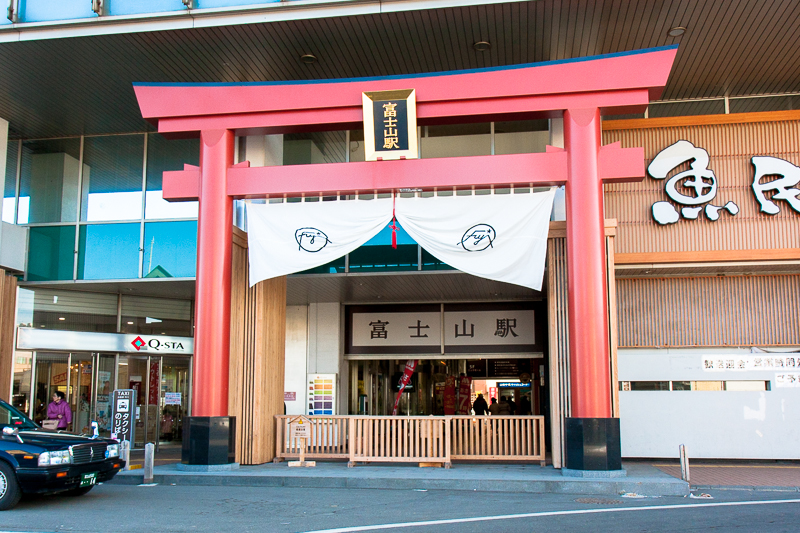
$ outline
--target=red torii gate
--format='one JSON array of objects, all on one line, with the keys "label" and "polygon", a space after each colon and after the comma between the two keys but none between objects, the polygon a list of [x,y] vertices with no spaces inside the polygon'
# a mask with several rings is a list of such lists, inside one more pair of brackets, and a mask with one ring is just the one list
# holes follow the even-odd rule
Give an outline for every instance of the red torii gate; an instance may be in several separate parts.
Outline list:
[{"label": "red torii gate", "polygon": [[[573,425],[567,424],[567,468],[602,470],[619,468],[619,428],[602,424],[611,420],[603,183],[641,180],[644,175],[644,154],[641,148],[622,148],[617,144],[601,146],[600,114],[643,112],[651,99],[659,98],[678,50],[676,46],[520,66],[381,78],[264,83],[138,83],[133,85],[144,118],[156,123],[161,134],[178,137],[200,134],[200,167],[186,166],[183,171],[164,172],[163,195],[166,200],[199,199],[195,342],[192,417],[227,417],[231,279],[232,199],[237,198],[338,194],[418,188],[424,189],[514,184],[522,186],[566,185],[569,331]],[[249,168],[249,163],[233,164],[234,136],[363,128],[361,92],[416,88],[418,124],[557,118],[564,118],[564,149],[549,147],[545,153]],[[607,449],[605,457],[594,457],[587,451],[598,444]]]}]

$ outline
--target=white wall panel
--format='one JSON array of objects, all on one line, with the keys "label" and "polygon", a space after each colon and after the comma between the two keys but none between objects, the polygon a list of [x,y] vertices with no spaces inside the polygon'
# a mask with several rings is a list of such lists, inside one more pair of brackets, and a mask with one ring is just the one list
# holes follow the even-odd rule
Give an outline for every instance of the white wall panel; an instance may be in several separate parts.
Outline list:
[{"label": "white wall panel", "polygon": [[306,381],[308,352],[308,306],[287,306],[286,313],[286,342],[285,379],[284,392],[295,392],[296,401],[285,401],[286,413],[292,415],[305,414],[307,391]]},{"label": "white wall panel", "polygon": [[733,348],[729,349],[631,349],[619,350],[619,381],[765,380],[771,380],[771,390],[763,391],[620,391],[621,440],[623,457],[678,457],[678,446],[685,443],[689,458],[773,459],[800,459],[800,426],[797,422],[797,414],[800,410],[800,388],[775,388],[775,371],[729,372],[704,372],[701,367],[702,355],[751,354],[750,349]]}]

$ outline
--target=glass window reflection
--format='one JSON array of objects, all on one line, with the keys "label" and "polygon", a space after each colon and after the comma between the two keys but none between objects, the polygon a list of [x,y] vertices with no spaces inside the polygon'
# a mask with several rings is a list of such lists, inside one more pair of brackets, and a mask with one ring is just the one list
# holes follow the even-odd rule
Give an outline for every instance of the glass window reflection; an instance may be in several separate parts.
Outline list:
[{"label": "glass window reflection", "polygon": [[144,135],[117,135],[100,137],[86,137],[84,144],[84,167],[82,189],[81,220],[86,221],[135,220],[141,218],[142,204],[142,172],[144,149]]},{"label": "glass window reflection", "polygon": [[101,224],[80,226],[80,233],[78,267],[78,279],[124,279],[137,278],[139,270],[139,249],[140,227],[139,222],[130,224]]},{"label": "glass window reflection", "polygon": [[19,211],[17,215],[18,224],[64,222],[72,222],[76,221],[80,173],[80,138],[27,141],[23,143],[21,164]]},{"label": "glass window reflection", "polygon": [[122,310],[121,333],[138,333],[156,335],[192,336],[191,301],[137,296],[122,296]]},{"label": "glass window reflection", "polygon": [[159,134],[150,134],[148,138],[146,188],[145,209],[145,218],[149,220],[187,218],[197,218],[198,212],[198,201],[180,202],[168,202],[163,199],[162,192],[162,176],[164,171],[183,170],[184,164],[199,165],[199,139],[177,140],[168,140]]},{"label": "glass window reflection", "polygon": [[177,221],[175,222],[154,222],[145,224],[144,256],[143,277],[148,278],[171,277],[194,277],[196,268],[197,228],[197,221]]},{"label": "glass window reflection", "polygon": [[32,281],[61,280],[73,280],[74,249],[75,241],[75,226],[30,227],[27,273],[27,280]]},{"label": "glass window reflection", "polygon": [[16,218],[15,214],[16,178],[18,146],[18,141],[9,141],[7,147],[7,155],[3,193],[2,216],[2,222],[15,223]]}]

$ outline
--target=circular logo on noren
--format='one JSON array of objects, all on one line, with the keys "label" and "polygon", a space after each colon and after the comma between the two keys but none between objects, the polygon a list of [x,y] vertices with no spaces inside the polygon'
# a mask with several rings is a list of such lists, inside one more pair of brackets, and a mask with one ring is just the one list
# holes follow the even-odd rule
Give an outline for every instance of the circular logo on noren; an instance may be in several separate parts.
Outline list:
[{"label": "circular logo on noren", "polygon": [[317,252],[323,249],[330,241],[325,233],[315,228],[306,227],[298,229],[295,234],[295,239],[299,246],[299,249],[313,253]]},{"label": "circular logo on noren", "polygon": [[464,234],[459,244],[467,251],[482,251],[494,246],[493,243],[496,237],[496,232],[494,228],[487,224],[478,224],[468,229]]}]

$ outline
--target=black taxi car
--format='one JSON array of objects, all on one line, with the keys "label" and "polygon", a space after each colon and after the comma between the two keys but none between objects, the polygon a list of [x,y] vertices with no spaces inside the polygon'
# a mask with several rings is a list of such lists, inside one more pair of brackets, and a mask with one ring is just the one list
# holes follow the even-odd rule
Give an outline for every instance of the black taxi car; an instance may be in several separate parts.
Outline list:
[{"label": "black taxi car", "polygon": [[112,479],[125,464],[119,457],[119,444],[116,440],[90,437],[63,432],[43,429],[22,413],[4,401],[0,400],[0,486],[0,511],[9,509],[16,505],[23,493],[53,493],[62,492],[76,496],[86,494],[98,483]]}]

